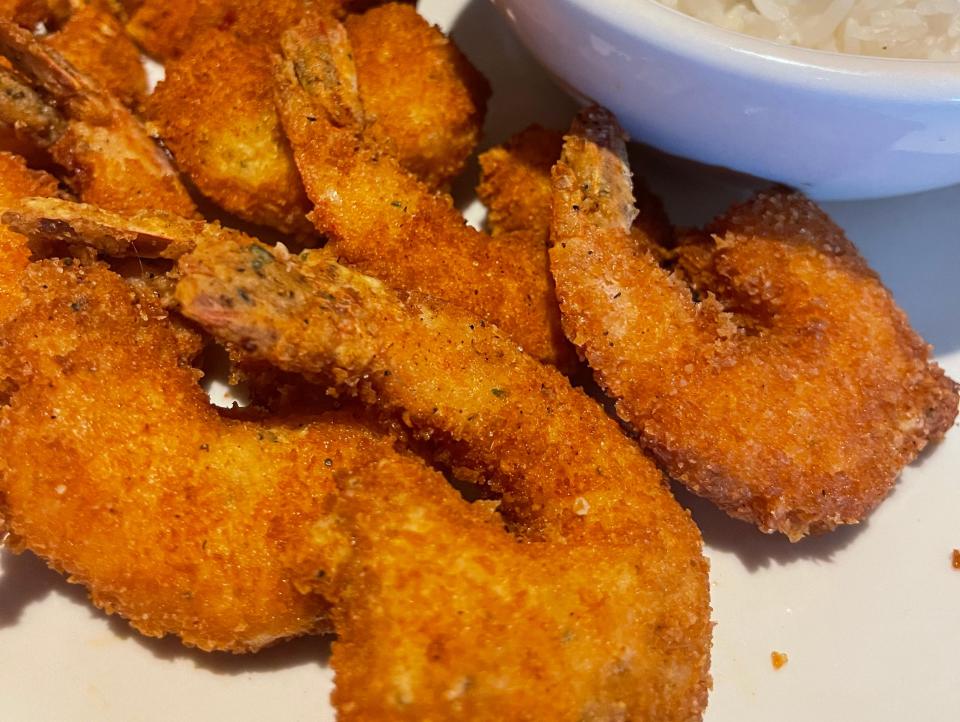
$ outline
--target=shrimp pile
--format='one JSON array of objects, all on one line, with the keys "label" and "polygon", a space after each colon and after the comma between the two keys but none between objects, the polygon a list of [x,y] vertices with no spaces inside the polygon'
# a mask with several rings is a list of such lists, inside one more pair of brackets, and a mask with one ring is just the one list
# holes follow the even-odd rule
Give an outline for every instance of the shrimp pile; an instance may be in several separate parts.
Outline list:
[{"label": "shrimp pile", "polygon": [[[773,191],[733,209],[703,231],[677,232],[656,197],[638,182],[636,213],[620,128],[599,108],[583,112],[568,136],[535,125],[481,155],[478,194],[490,209],[486,232],[467,227],[447,190],[477,146],[490,88],[456,46],[406,4],[359,0],[199,0],[75,3],[51,0],[0,7],[0,251],[0,532],[10,551],[30,551],[88,591],[94,604],[149,636],[173,635],[199,649],[250,653],[288,638],[333,631],[334,706],[340,720],[701,720],[709,693],[712,628],[708,568],[698,527],[672,496],[665,471],[735,515],[794,538],[860,519],[884,497],[903,465],[944,433],[956,414],[957,393],[885,290],[844,236],[815,206],[796,194]],[[220,344],[254,402],[246,408],[217,409],[200,386],[206,354]],[[147,97],[127,55],[134,44],[166,63],[165,80]],[[570,381],[585,359],[626,425],[608,415],[600,390],[585,392]],[[116,64],[107,63],[110,34],[118,35]]]},{"label": "shrimp pile", "polygon": [[316,19],[291,28],[282,39],[284,60],[276,70],[277,106],[308,196],[315,205],[310,217],[319,231],[328,236],[328,246],[340,259],[391,284],[396,289],[422,292],[461,306],[501,328],[534,357],[568,370],[572,366],[573,354],[563,336],[549,272],[545,244],[537,236],[491,237],[468,226],[448,195],[432,191],[398,164],[397,160],[363,133],[365,108],[357,88],[353,56],[346,30],[339,24]]},{"label": "shrimp pile", "polygon": [[[435,307],[411,294],[405,304],[378,281],[337,264],[326,251],[264,259],[265,247],[228,238],[220,243],[207,242],[180,260],[181,279],[176,291],[182,312],[218,336],[288,371],[314,375],[385,410],[394,411],[420,432],[438,435],[489,476],[489,486],[501,496],[500,511],[513,532],[547,554],[554,549],[568,561],[547,563],[547,568],[566,569],[579,587],[606,591],[579,612],[558,613],[577,617],[586,637],[597,639],[593,623],[617,630],[609,657],[595,650],[551,662],[553,645],[525,638],[526,653],[541,660],[529,670],[547,678],[540,710],[557,710],[548,717],[568,718],[561,710],[578,709],[603,719],[620,705],[627,718],[649,716],[653,710],[664,710],[663,718],[688,719],[700,709],[705,695],[709,631],[706,572],[696,528],[670,495],[655,467],[590,398],[572,388],[564,376],[517,349],[499,330],[451,307]],[[569,664],[578,657],[595,682],[557,698]],[[386,664],[396,650],[375,649],[358,655],[357,675]],[[365,628],[399,628],[386,609],[377,610],[383,617],[363,620]],[[595,575],[607,579],[618,578],[616,595],[608,584],[586,581]],[[508,710],[490,706],[490,719],[514,717]],[[445,628],[456,621],[456,613],[444,604]],[[571,603],[566,594],[555,600],[563,607]],[[514,682],[526,675],[517,669]],[[549,592],[542,603],[551,608]]]},{"label": "shrimp pile", "polygon": [[949,429],[957,414],[957,387],[930,358],[929,348],[910,327],[906,317],[848,239],[815,205],[797,193],[777,190],[761,194],[679,241],[675,275],[663,269],[649,249],[655,240],[638,243],[630,231],[634,214],[623,134],[610,114],[595,108],[583,112],[565,142],[562,159],[555,168],[551,263],[567,334],[584,353],[600,384],[617,402],[617,413],[637,431],[645,445],[674,477],[736,517],[755,523],[763,532],[780,531],[792,539],[859,521],[886,496],[904,465]]},{"label": "shrimp pile", "polygon": [[0,67],[0,120],[31,143],[45,150],[67,171],[66,182],[84,200],[113,210],[136,211],[146,208],[167,210],[184,215],[195,215],[195,207],[166,156],[151,140],[139,120],[101,85],[75,68],[61,55],[27,31],[7,21],[0,20],[0,52],[14,65],[13,70]]},{"label": "shrimp pile", "polygon": [[[310,237],[314,231],[306,216],[310,208],[274,105],[270,54],[280,37],[261,36],[255,43],[234,31],[214,30],[200,35],[166,66],[166,76],[146,105],[152,127],[199,190],[221,208],[247,221],[301,237]],[[411,6],[393,3],[350,17],[346,24],[355,62],[356,83],[366,111],[367,135],[377,144],[388,148],[402,167],[417,175],[430,187],[442,187],[459,174],[478,139],[489,89],[484,79],[451,42],[419,16]]]}]

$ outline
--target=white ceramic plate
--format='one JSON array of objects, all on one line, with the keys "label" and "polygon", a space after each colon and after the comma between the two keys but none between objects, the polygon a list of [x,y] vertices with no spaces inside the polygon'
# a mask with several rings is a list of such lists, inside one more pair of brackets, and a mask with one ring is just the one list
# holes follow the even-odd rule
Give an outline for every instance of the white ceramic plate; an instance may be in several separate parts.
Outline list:
[{"label": "white ceramic plate", "polygon": [[[960,572],[951,569],[950,550],[960,546],[960,432],[955,428],[944,442],[905,471],[894,493],[863,526],[793,545],[778,537],[766,537],[683,494],[703,530],[711,562],[715,631],[713,654],[714,688],[706,717],[709,722],[869,720],[873,722],[957,719],[960,697],[956,659],[960,651]],[[82,589],[69,585],[29,554],[17,557],[1,552],[0,567],[0,720],[154,722],[162,720],[333,720],[328,698],[333,676],[325,664],[329,641],[302,639],[250,657],[198,653],[181,647],[175,640],[147,640],[130,631],[124,622],[106,617],[87,603]],[[941,362],[955,378],[960,377],[960,307],[956,286],[960,262],[960,186],[894,200],[826,205],[882,276],[919,331],[936,347]],[[421,12],[449,30],[494,85],[486,145],[533,121],[564,128],[574,108],[519,47],[487,0],[421,0]],[[754,181],[637,151],[635,165],[663,195],[677,223],[693,224],[703,221],[758,184]],[[770,652],[786,651],[790,661],[778,672],[771,667]],[[476,222],[481,212],[475,205],[467,211]]]}]

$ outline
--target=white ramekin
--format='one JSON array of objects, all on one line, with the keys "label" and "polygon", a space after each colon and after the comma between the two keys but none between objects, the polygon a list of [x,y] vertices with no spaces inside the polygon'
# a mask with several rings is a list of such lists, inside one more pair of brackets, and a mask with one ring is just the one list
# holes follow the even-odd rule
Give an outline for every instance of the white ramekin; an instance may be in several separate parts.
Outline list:
[{"label": "white ramekin", "polygon": [[960,63],[868,57],[795,48],[743,35],[696,20],[650,0],[494,0],[532,54],[572,92],[611,108],[634,138],[670,153],[787,183],[823,200],[880,197],[937,188],[960,182]]}]

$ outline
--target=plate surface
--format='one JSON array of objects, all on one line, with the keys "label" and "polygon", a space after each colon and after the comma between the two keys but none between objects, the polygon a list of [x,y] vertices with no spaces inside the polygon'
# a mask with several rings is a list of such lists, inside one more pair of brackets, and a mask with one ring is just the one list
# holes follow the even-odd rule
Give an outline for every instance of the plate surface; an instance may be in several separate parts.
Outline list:
[{"label": "plate surface", "polygon": [[[716,625],[713,655],[714,688],[706,717],[709,722],[848,720],[890,721],[950,719],[960,707],[956,662],[960,641],[960,572],[950,568],[951,549],[960,546],[960,432],[954,427],[947,439],[906,470],[891,497],[861,526],[793,545],[778,537],[766,537],[680,492],[703,530],[712,567],[711,584]],[[167,720],[334,720],[328,701],[333,676],[325,664],[330,640],[302,639],[250,657],[197,653],[172,640],[144,640],[115,618],[107,618],[87,603],[83,589],[70,585],[29,554],[18,557],[0,551],[0,717],[6,720],[140,722]],[[955,289],[960,262],[960,186],[935,192],[883,201],[824,204],[875,267],[954,379],[960,377],[960,306]],[[563,129],[575,108],[518,45],[487,0],[421,0],[420,11],[449,31],[495,87],[484,145],[494,144],[533,121]],[[675,221],[682,224],[700,223],[759,185],[755,180],[670,159],[636,148],[634,166],[664,198]],[[470,203],[469,178],[458,189],[472,221],[482,219],[482,208]],[[770,652],[787,652],[790,661],[778,672],[771,667]]]}]

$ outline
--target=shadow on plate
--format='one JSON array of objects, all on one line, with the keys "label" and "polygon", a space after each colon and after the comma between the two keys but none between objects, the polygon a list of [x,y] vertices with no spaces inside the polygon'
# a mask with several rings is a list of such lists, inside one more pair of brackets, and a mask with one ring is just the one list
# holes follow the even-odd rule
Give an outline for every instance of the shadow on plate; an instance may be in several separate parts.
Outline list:
[{"label": "shadow on plate", "polygon": [[960,350],[960,324],[957,320],[957,304],[954,291],[960,269],[960,238],[957,231],[957,209],[960,204],[960,185],[910,196],[853,203],[828,203],[823,206],[849,233],[851,238],[881,277],[901,307],[907,313],[914,328],[931,344],[939,356]]},{"label": "shadow on plate", "polygon": [[0,550],[0,629],[16,625],[27,607],[46,598],[50,594],[55,592],[80,604],[87,604],[87,595],[83,588],[67,583],[65,579],[50,569],[36,556],[28,552],[17,555],[5,550]]},{"label": "shadow on plate", "polygon": [[134,641],[158,659],[166,661],[188,660],[197,668],[219,675],[235,675],[268,672],[314,663],[319,667],[328,665],[333,635],[306,637],[280,643],[255,654],[237,655],[221,652],[210,653],[186,647],[175,637],[159,639],[144,637],[130,627],[127,621],[117,616],[108,616],[90,603],[84,587],[68,583],[65,578],[47,567],[39,558],[28,552],[18,555],[3,550],[0,558],[0,629],[15,626],[29,605],[42,601],[51,594],[56,594],[84,607],[91,615],[105,620],[113,634],[120,638]]},{"label": "shadow on plate", "polygon": [[694,495],[675,482],[672,489],[678,501],[690,511],[702,534],[709,555],[710,550],[735,554],[746,569],[752,572],[775,565],[784,566],[802,560],[829,563],[837,553],[853,543],[868,527],[869,520],[853,526],[843,526],[827,534],[809,537],[793,544],[782,534],[765,535],[752,525],[729,516],[710,502]]},{"label": "shadow on plate", "polygon": [[269,672],[311,664],[324,668],[329,662],[334,635],[308,636],[282,642],[253,654],[234,654],[227,652],[208,652],[184,646],[178,638],[170,636],[160,639],[145,637],[132,628],[123,618],[112,616],[107,618],[111,631],[119,638],[132,640],[148,651],[159,660],[168,661],[188,660],[195,667],[217,675],[239,675]]},{"label": "shadow on plate", "polygon": [[470,0],[457,17],[450,31],[451,36],[461,50],[491,83],[493,94],[488,109],[481,149],[496,145],[533,122],[559,129],[566,129],[578,106],[534,60],[514,35],[509,25],[488,0]]}]

